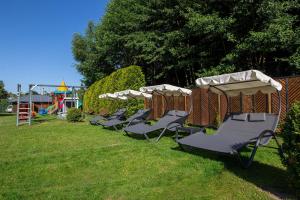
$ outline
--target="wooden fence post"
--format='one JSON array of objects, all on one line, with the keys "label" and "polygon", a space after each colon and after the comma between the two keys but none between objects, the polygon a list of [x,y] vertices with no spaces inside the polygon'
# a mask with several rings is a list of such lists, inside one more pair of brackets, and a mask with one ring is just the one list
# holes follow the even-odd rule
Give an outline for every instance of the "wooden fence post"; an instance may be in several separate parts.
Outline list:
[{"label": "wooden fence post", "polygon": [[221,118],[221,96],[222,95],[218,94],[218,116],[216,117]]},{"label": "wooden fence post", "polygon": [[243,99],[243,94],[244,93],[240,92],[240,113],[243,113],[243,103],[244,97]]},{"label": "wooden fence post", "polygon": [[272,111],[272,98],[270,93],[269,92],[267,96],[268,102],[268,113],[271,113]]}]

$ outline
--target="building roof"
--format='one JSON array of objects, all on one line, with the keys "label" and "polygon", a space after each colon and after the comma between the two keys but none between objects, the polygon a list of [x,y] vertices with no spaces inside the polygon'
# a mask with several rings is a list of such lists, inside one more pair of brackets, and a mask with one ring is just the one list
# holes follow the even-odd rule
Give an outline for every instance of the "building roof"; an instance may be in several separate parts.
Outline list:
[{"label": "building roof", "polygon": [[[43,95],[32,95],[32,102],[35,103],[47,103],[52,102],[52,98],[51,96]],[[21,96],[20,101],[21,102],[25,102],[29,103],[29,95],[25,95],[27,96]],[[17,99],[11,99],[13,100],[8,100],[12,103],[17,102]]]}]

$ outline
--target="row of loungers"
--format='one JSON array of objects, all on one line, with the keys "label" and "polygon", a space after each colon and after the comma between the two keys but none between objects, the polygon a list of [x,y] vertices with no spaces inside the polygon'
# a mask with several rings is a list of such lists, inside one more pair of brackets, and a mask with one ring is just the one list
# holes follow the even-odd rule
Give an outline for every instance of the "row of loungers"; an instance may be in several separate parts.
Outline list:
[{"label": "row of loungers", "polygon": [[151,109],[138,110],[135,114],[126,119],[124,118],[125,112],[119,112],[125,109],[120,109],[110,117],[104,118],[100,116],[97,116],[90,120],[90,124],[95,125],[103,126],[104,128],[108,128],[112,127],[116,130],[118,130],[118,126],[127,125],[122,129],[127,135],[131,134],[142,135],[147,139],[150,140],[148,134],[157,131],[162,130],[156,141],[160,139],[167,130],[175,132],[177,127],[182,127],[184,124],[189,114],[187,112],[174,110],[169,111],[163,116],[153,125],[151,125],[146,121],[149,116],[151,112]]},{"label": "row of loungers", "polygon": [[[250,166],[254,158],[257,148],[263,145],[267,145],[272,138],[274,137],[277,144],[279,145],[275,135],[275,130],[277,126],[279,115],[275,114],[261,113],[244,113],[240,114],[233,114],[226,117],[226,119],[218,129],[214,135],[207,135],[204,127],[199,131],[182,138],[176,138],[177,143],[185,150],[196,149],[206,150],[228,155],[237,156],[245,168]],[[174,132],[179,130],[177,129],[183,126],[188,116],[188,112],[173,110],[169,111],[153,125],[149,125],[146,121],[151,112],[151,109],[140,110],[136,113],[127,119],[124,119],[125,109],[119,110],[111,116],[102,121],[98,121],[96,124],[105,127],[113,127],[117,130],[117,126],[125,124],[127,125],[122,130],[128,135],[132,134],[143,135],[148,140],[150,140],[148,134],[157,131],[162,130],[156,140],[157,142],[167,130]],[[255,145],[248,160],[242,160],[240,153],[242,149],[249,145]],[[91,120],[91,124],[95,124],[95,118]]]}]

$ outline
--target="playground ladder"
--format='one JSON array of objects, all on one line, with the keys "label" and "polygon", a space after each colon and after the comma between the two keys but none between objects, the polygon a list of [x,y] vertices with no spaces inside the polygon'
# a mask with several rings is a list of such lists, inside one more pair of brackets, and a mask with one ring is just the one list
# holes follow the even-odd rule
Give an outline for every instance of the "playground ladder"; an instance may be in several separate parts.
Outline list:
[{"label": "playground ladder", "polygon": [[21,86],[22,85],[18,84],[17,97],[17,120],[16,125],[18,126],[24,124],[30,124],[30,112],[31,114],[30,104],[28,103],[23,103],[19,100],[21,100]]}]

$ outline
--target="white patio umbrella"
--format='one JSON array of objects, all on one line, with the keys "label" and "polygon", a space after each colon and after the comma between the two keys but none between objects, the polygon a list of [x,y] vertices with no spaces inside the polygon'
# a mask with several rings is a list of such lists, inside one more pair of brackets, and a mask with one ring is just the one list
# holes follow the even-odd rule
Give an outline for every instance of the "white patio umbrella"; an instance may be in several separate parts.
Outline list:
[{"label": "white patio umbrella", "polygon": [[[247,70],[247,71],[225,74],[214,76],[198,78],[196,81],[196,85],[201,88],[209,88],[213,92],[219,94],[225,94],[228,106],[228,102],[229,104],[228,97],[237,96],[241,94],[248,95],[253,95],[260,91],[265,94],[269,94],[277,92],[279,100],[279,108],[278,115],[281,111],[281,97],[280,92],[282,89],[282,85],[270,77],[261,72],[257,70]],[[227,106],[227,112],[229,112],[228,109],[229,107]]]},{"label": "white patio umbrella", "polygon": [[99,95],[99,98],[102,99],[110,99],[119,100],[117,99],[122,100],[126,100],[127,98],[120,96],[119,96],[115,94],[110,93],[107,93]]},{"label": "white patio umbrella", "polygon": [[133,90],[129,90],[131,89],[127,90],[116,92],[114,94],[120,97],[131,98],[138,99],[136,98],[144,99],[142,98],[151,99],[152,97],[152,95],[150,94],[144,93],[139,91]]},{"label": "white patio umbrella", "polygon": [[[166,96],[190,96],[190,106],[189,113],[191,113],[193,105],[192,100],[192,95],[191,97],[192,91],[192,90],[184,88],[171,85],[167,84],[161,84],[163,85],[158,85],[143,87],[140,88],[140,91],[146,93],[152,94],[156,93],[161,95],[163,96],[166,103],[167,105],[168,103]],[[165,112],[167,107],[165,105]]]},{"label": "white patio umbrella", "polygon": [[282,85],[270,77],[261,72],[257,70],[249,70],[245,71],[233,73],[214,76],[199,78],[196,81],[196,85],[201,88],[210,88],[214,92],[219,94],[226,93],[227,96],[237,96],[241,93],[247,95],[251,95],[256,93],[260,91],[264,93],[273,93],[277,91],[281,91]]},{"label": "white patio umbrella", "polygon": [[178,96],[182,95],[184,96],[188,96],[192,94],[192,91],[188,89],[175,86],[167,84],[163,84],[161,85],[149,86],[145,87],[141,87],[140,90],[142,92],[152,94],[156,92],[163,95],[168,96]]}]

